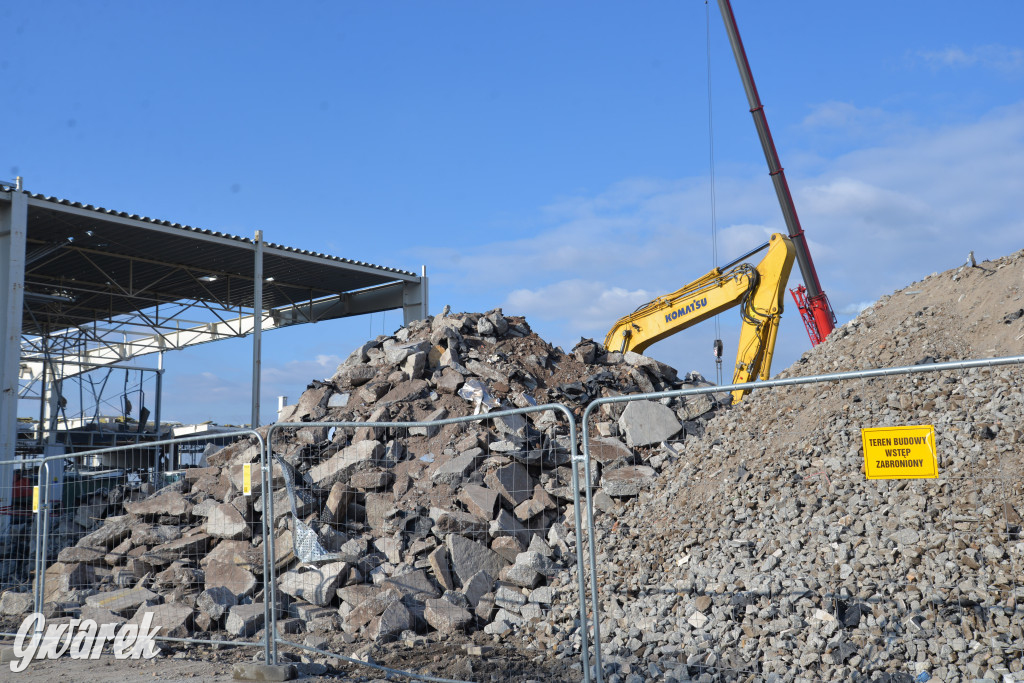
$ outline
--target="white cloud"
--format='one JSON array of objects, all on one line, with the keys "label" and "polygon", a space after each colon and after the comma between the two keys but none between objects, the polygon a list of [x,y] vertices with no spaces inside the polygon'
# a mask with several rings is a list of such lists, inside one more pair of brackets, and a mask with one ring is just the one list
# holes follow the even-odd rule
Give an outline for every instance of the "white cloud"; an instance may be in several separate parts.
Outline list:
[{"label": "white cloud", "polygon": [[[971,248],[982,258],[997,257],[1021,248],[1024,225],[1019,198],[1024,195],[1024,103],[997,109],[971,124],[934,129],[916,128],[895,116],[888,135],[868,147],[820,162],[814,175],[790,176],[790,184],[823,286],[841,317],[856,315],[866,303],[933,272],[959,265]],[[556,344],[570,345],[582,335],[601,338],[613,321],[655,296],[670,292],[708,271],[713,266],[707,181],[696,177],[669,182],[644,179],[620,183],[597,195],[562,199],[542,210],[543,226],[509,239],[443,252],[453,260],[434,265],[435,282],[451,289],[452,301],[476,300],[488,309],[501,300],[508,313],[526,315],[540,333]],[[776,199],[760,168],[746,175],[732,174],[717,179],[720,264],[764,242],[772,231],[785,231]],[[802,324],[789,299],[779,340],[789,340],[794,349],[779,348],[777,367],[786,367],[806,348]],[[839,106],[820,123],[877,118],[883,128],[884,112],[868,111],[866,115]],[[691,344],[659,344],[669,353],[683,353]],[[664,360],[685,368],[691,364],[688,355]],[[705,331],[698,331],[694,349],[706,346]],[[731,311],[720,317],[724,324],[734,325]],[[790,286],[802,280],[795,266]]]},{"label": "white cloud", "polygon": [[878,108],[861,108],[847,102],[829,101],[818,105],[804,118],[802,125],[812,128],[837,128],[841,129],[862,128],[869,125],[888,124],[892,119],[891,115]]},{"label": "white cloud", "polygon": [[874,300],[869,301],[853,302],[846,305],[840,312],[842,315],[854,317],[874,304]]},{"label": "white cloud", "polygon": [[[164,413],[164,418],[188,423],[205,421],[214,414],[222,424],[248,424],[250,420],[251,377],[245,368],[230,366],[231,371],[222,374],[208,371],[193,373],[172,372],[165,381],[164,400],[166,404],[176,406],[173,414]],[[294,403],[311,380],[330,377],[343,359],[336,355],[320,354],[309,360],[292,360],[279,364],[265,354],[262,365],[261,386],[261,417],[265,423],[275,415],[277,405],[276,396],[285,395]]]},{"label": "white cloud", "polygon": [[1018,74],[1024,72],[1024,50],[1019,48],[1000,45],[987,45],[971,48],[967,50],[956,46],[952,46],[938,51],[918,51],[915,55],[925,63],[934,68],[961,68],[980,67],[994,70],[1010,74]]},{"label": "white cloud", "polygon": [[609,286],[602,282],[575,279],[557,282],[535,289],[518,289],[511,292],[502,306],[508,313],[529,312],[529,318],[544,320],[560,320],[583,336],[603,335],[617,319],[653,298],[654,294],[646,290],[629,290],[619,287]]}]

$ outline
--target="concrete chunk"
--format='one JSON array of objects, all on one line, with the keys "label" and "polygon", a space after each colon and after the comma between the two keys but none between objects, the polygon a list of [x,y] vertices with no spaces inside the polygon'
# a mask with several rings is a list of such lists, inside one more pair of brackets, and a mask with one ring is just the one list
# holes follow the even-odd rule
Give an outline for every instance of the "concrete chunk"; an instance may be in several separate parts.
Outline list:
[{"label": "concrete chunk", "polygon": [[239,604],[231,608],[225,623],[225,629],[230,635],[246,637],[253,635],[265,625],[264,603]]},{"label": "concrete chunk", "polygon": [[157,604],[160,598],[157,594],[144,588],[137,587],[100,593],[85,598],[85,604],[91,607],[104,609],[113,613],[127,616],[137,611],[140,606],[148,606]]},{"label": "concrete chunk", "polygon": [[498,503],[498,493],[488,488],[473,484],[464,486],[458,499],[465,504],[468,511],[483,520],[489,521],[495,517]]},{"label": "concrete chunk", "polygon": [[382,585],[387,588],[393,588],[399,591],[404,595],[420,601],[429,598],[438,598],[443,591],[433,582],[425,570],[416,570],[385,580]]},{"label": "concrete chunk", "polygon": [[413,627],[413,618],[409,611],[401,601],[397,601],[390,604],[380,615],[371,622],[367,629],[367,635],[371,640],[379,642],[387,640]]},{"label": "concrete chunk", "polygon": [[190,606],[178,603],[168,603],[152,606],[144,605],[139,608],[128,623],[133,624],[140,624],[148,612],[152,614],[152,627],[159,629],[158,636],[174,638],[185,638],[191,634],[194,611]]},{"label": "concrete chunk", "polygon": [[452,534],[447,537],[446,542],[453,567],[463,586],[474,575],[481,571],[486,571],[489,576],[497,576],[500,572],[509,562],[504,558],[483,545],[465,538],[457,534]]},{"label": "concrete chunk", "polygon": [[618,439],[609,437],[592,437],[589,441],[589,453],[591,460],[601,463],[608,463],[621,458],[629,459],[633,457],[633,452]]},{"label": "concrete chunk", "polygon": [[403,594],[392,588],[389,588],[376,592],[355,607],[344,619],[345,632],[354,633],[380,615],[392,604],[401,601]]},{"label": "concrete chunk", "polygon": [[4,591],[0,596],[0,615],[7,616],[18,616],[30,612],[33,606],[33,594],[28,592],[20,593],[12,591]]},{"label": "concrete chunk", "polygon": [[444,590],[452,590],[456,587],[451,574],[447,549],[443,546],[439,546],[428,555],[428,560],[435,578]]},{"label": "concrete chunk", "polygon": [[126,511],[147,520],[165,516],[177,517],[183,520],[187,520],[191,518],[192,505],[180,492],[174,490],[149,497],[140,501],[126,502],[124,506]]},{"label": "concrete chunk", "polygon": [[208,590],[215,587],[221,586],[227,589],[239,600],[251,595],[254,591],[257,583],[255,576],[245,568],[241,566],[224,562],[214,561],[206,563],[205,570],[205,585]]},{"label": "concrete chunk", "polygon": [[619,420],[620,429],[626,434],[628,445],[632,447],[659,443],[677,434],[682,426],[672,409],[657,402],[648,400],[630,402],[624,410]]},{"label": "concrete chunk", "polygon": [[488,474],[485,478],[488,487],[501,495],[514,507],[531,497],[536,482],[523,465],[516,463],[511,463]]},{"label": "concrete chunk", "polygon": [[469,611],[455,605],[447,600],[440,598],[436,599],[428,599],[425,603],[424,618],[430,626],[442,633],[449,634],[464,630],[473,618]]},{"label": "concrete chunk", "polygon": [[652,485],[657,480],[657,473],[653,468],[646,466],[628,466],[604,472],[601,478],[601,488],[608,496],[621,497],[635,496]]},{"label": "concrete chunk", "polygon": [[322,607],[328,604],[333,598],[340,581],[347,576],[350,565],[345,562],[336,562],[302,570],[290,571],[279,578],[279,591],[291,596]]},{"label": "concrete chunk", "polygon": [[232,540],[241,540],[251,538],[252,532],[248,521],[235,506],[229,503],[222,503],[210,509],[203,529],[213,537]]},{"label": "concrete chunk", "polygon": [[209,617],[214,621],[218,621],[233,607],[237,604],[237,597],[229,590],[223,586],[215,586],[202,592],[197,599],[196,606],[201,612]]},{"label": "concrete chunk", "polygon": [[439,484],[458,485],[476,468],[479,456],[483,454],[479,448],[452,458],[436,469],[431,476],[432,481]]}]

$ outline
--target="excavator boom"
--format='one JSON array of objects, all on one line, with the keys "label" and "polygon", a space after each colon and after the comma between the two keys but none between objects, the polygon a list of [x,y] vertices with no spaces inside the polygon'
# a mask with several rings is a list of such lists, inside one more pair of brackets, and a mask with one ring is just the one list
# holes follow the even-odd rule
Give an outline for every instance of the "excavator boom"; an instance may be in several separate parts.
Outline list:
[{"label": "excavator boom", "polygon": [[[775,233],[767,244],[768,252],[756,267],[743,263],[734,267],[716,268],[677,291],[657,298],[616,322],[605,338],[605,347],[609,350],[641,352],[654,343],[699,323],[734,306],[739,306],[743,322],[733,379],[734,385],[758,379],[768,379],[779,322],[783,308],[784,293],[796,253],[793,243],[788,237]],[[733,393],[734,402],[739,400],[748,392],[736,389]]]}]

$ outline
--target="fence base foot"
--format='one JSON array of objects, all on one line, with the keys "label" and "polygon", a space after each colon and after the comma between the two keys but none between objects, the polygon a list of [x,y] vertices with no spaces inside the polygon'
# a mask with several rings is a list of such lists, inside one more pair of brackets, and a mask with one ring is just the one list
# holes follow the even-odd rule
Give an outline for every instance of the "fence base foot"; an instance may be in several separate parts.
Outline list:
[{"label": "fence base foot", "polygon": [[233,667],[232,676],[234,680],[277,682],[288,681],[297,678],[297,668],[293,665],[288,665],[238,664]]}]

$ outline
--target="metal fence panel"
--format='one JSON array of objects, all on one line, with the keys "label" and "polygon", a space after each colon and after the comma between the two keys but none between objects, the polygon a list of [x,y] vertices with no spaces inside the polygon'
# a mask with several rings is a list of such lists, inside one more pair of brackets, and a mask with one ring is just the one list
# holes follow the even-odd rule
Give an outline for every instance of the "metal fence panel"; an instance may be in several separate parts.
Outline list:
[{"label": "metal fence panel", "polygon": [[[15,574],[24,589],[30,576],[34,597],[33,608],[49,620],[92,619],[98,624],[140,623],[146,613],[152,614],[152,626],[160,628],[157,641],[257,645],[269,653],[267,638],[260,638],[268,611],[263,599],[265,538],[258,495],[265,449],[262,437],[253,430],[184,438],[21,461],[22,466],[36,464],[31,474],[39,488],[38,532],[34,537],[35,556],[22,559]],[[167,472],[167,455],[173,449],[190,448],[201,450],[201,465]],[[5,616],[20,620],[26,612],[13,610]],[[236,440],[226,447],[215,447],[212,441]]]},{"label": "metal fence panel", "polygon": [[417,422],[313,422],[274,425],[266,442],[272,454],[271,549],[281,561],[274,565],[272,628],[275,647],[287,648],[294,656],[323,659],[339,666],[371,667],[424,680],[519,680],[524,679],[589,680],[587,631],[579,628],[581,557],[576,540],[580,523],[575,422],[571,411],[560,403],[456,418]]},{"label": "metal fence panel", "polygon": [[0,511],[7,520],[0,526],[8,531],[0,541],[0,620],[0,636],[13,636],[18,628],[11,617],[40,609],[33,587],[33,577],[38,574],[40,558],[36,550],[40,545],[42,528],[32,506],[32,482],[30,473],[42,464],[42,458],[21,458],[1,463],[15,468],[13,502],[10,509]]},{"label": "metal fence panel", "polygon": [[[596,522],[588,528],[595,651],[604,655],[598,677],[670,677],[680,680],[877,680],[963,680],[1023,676],[1024,558],[1020,516],[1024,511],[1022,440],[1017,418],[1023,408],[1021,357],[756,383],[754,395],[709,423],[706,432],[685,436],[686,429],[660,443],[630,449],[632,463],[656,464],[660,482],[613,501],[603,494],[620,483],[611,473],[626,461],[597,463]],[[939,468],[935,479],[867,480],[860,428],[934,424]],[[599,454],[598,424],[607,432],[612,407],[647,401],[683,414],[684,401],[732,386],[599,400],[588,406],[583,423],[584,458]]]}]

